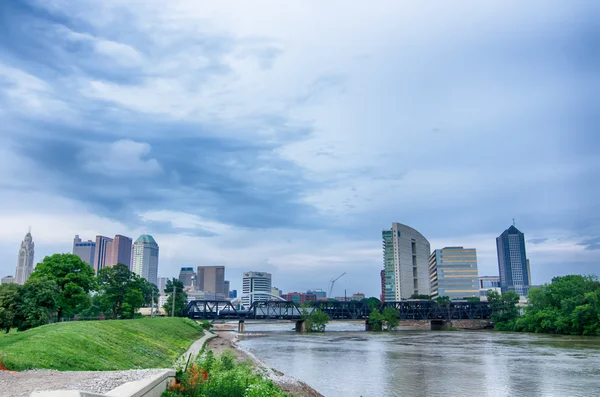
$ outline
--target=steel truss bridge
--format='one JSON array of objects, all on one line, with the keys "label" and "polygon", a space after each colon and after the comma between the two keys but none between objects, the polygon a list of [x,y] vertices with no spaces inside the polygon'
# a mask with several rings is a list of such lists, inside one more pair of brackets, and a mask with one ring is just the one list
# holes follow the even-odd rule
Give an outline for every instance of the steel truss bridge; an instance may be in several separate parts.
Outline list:
[{"label": "steel truss bridge", "polygon": [[[239,320],[254,319],[279,320],[299,320],[303,318],[303,314],[318,309],[324,312],[333,320],[355,320],[368,319],[371,310],[367,303],[355,301],[344,302],[334,301],[323,301],[311,302],[310,308],[303,308],[290,301],[256,301],[246,310],[238,310],[229,301],[219,300],[195,300],[186,305],[185,316],[194,319],[214,320],[219,319],[235,319]],[[410,301],[388,302],[383,303],[377,308],[380,312],[387,308],[392,308],[398,311],[400,320],[465,320],[490,319],[492,312],[487,302],[452,302],[448,304],[438,304],[432,301],[426,301],[408,300]]]}]

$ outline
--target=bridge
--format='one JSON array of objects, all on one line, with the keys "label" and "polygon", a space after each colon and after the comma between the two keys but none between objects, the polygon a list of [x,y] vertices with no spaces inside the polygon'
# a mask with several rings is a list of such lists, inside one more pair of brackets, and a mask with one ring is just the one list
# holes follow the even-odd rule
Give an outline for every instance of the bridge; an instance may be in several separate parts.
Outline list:
[{"label": "bridge", "polygon": [[[298,323],[304,320],[304,315],[318,309],[327,314],[331,320],[368,320],[371,309],[366,302],[352,301],[345,302],[335,301],[323,301],[311,302],[311,306],[307,308],[300,307],[291,301],[254,301],[247,310],[237,310],[230,301],[218,300],[194,300],[189,303],[185,310],[185,315],[192,319],[216,320],[221,319],[235,319],[240,321],[240,332],[243,332],[243,324],[245,320],[253,319],[272,320],[297,320],[297,330],[302,325]],[[427,320],[437,324],[455,320],[486,320],[490,319],[492,312],[487,302],[453,302],[446,304],[438,304],[433,301],[428,301],[408,300],[410,301],[386,302],[382,303],[377,309],[381,312],[386,308],[392,308],[397,311],[400,320]]]}]

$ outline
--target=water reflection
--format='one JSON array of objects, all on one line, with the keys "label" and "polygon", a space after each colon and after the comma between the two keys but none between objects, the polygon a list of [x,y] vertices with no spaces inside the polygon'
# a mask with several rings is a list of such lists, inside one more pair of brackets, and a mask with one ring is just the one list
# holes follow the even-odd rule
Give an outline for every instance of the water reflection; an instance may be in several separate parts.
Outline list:
[{"label": "water reflection", "polygon": [[244,335],[241,345],[263,360],[270,366],[306,382],[328,397],[346,396],[467,396],[600,396],[600,339],[486,332],[438,332],[407,330],[391,333],[344,332],[344,329],[358,329],[356,324],[345,326],[337,324],[338,331],[317,335],[304,335],[288,332],[289,327],[261,325],[258,330],[263,336]]}]

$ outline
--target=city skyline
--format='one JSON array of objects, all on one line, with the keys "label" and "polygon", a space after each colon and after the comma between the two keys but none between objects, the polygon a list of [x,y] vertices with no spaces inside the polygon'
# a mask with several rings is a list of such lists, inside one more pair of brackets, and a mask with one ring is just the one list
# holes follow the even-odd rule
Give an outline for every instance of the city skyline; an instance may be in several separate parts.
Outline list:
[{"label": "city skyline", "polygon": [[593,182],[600,171],[595,94],[597,17],[599,2],[554,1],[550,4],[535,2],[439,2],[430,6],[386,0],[376,7],[337,1],[287,5],[266,1],[262,5],[182,2],[86,2],[0,1],[0,122],[3,127],[0,154],[0,275],[14,274],[17,250],[28,225],[34,226],[37,260],[56,252],[70,252],[74,234],[84,237],[152,234],[161,245],[160,275],[176,277],[180,266],[225,265],[233,289],[241,290],[238,276],[250,268],[272,273],[280,289],[328,288],[329,280],[347,272],[334,288],[380,296],[381,231],[397,220],[416,229],[428,238],[431,248],[460,246],[477,248],[479,275],[497,275],[496,238],[515,218],[517,227],[525,232],[533,285],[548,282],[554,275],[596,273],[600,254],[599,186]]}]

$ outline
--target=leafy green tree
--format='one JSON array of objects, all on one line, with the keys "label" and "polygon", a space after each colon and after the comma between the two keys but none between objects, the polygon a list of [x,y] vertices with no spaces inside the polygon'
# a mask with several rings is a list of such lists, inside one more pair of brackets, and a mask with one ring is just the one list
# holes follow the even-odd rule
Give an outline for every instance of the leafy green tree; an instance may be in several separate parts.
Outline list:
[{"label": "leafy green tree", "polygon": [[381,302],[378,298],[374,297],[370,297],[362,300],[364,303],[368,304],[370,310],[372,310],[380,306]]},{"label": "leafy green tree", "polygon": [[146,281],[134,273],[130,271],[126,265],[122,264],[117,264],[112,267],[106,267],[100,270],[98,275],[99,291],[99,302],[103,311],[113,318],[132,318],[139,308],[144,305],[144,288],[146,288]]},{"label": "leafy green tree", "polygon": [[600,283],[596,276],[569,275],[553,278],[551,283],[530,290],[528,297],[529,302],[525,310],[525,314],[516,320],[514,329],[520,331],[582,335],[600,335]]},{"label": "leafy green tree", "polygon": [[382,331],[383,329],[383,323],[385,320],[384,316],[376,309],[373,309],[370,314],[368,320],[369,325],[372,331]]},{"label": "leafy green tree", "polygon": [[31,279],[42,278],[50,279],[55,281],[59,289],[60,293],[57,303],[57,314],[59,318],[66,316],[72,316],[78,312],[90,306],[90,293],[95,287],[95,277],[93,268],[88,264],[80,259],[77,255],[69,254],[53,254],[55,255],[45,257],[42,262],[38,263],[30,277]]},{"label": "leafy green tree", "polygon": [[418,294],[414,294],[409,298],[412,299],[427,300],[431,300],[431,296],[430,295]]},{"label": "leafy green tree", "polygon": [[17,318],[19,309],[21,286],[17,284],[4,284],[0,286],[0,330],[4,330],[7,334],[10,330],[10,329],[16,326],[15,319]]},{"label": "leafy green tree", "polygon": [[329,316],[324,312],[319,309],[311,310],[310,315],[306,309],[307,308],[303,308],[303,317],[305,320],[306,331],[311,332],[324,332],[327,324],[329,321]]},{"label": "leafy green tree", "polygon": [[173,315],[173,292],[175,289],[175,316],[183,316],[187,302],[187,295],[184,291],[184,286],[182,282],[174,278],[167,281],[165,288],[164,293],[168,295],[166,302],[163,306],[164,310],[168,313],[169,317]]},{"label": "leafy green tree", "polygon": [[502,294],[491,290],[488,293],[488,302],[492,310],[492,314],[491,318],[494,324],[494,327],[500,330],[513,330],[515,327],[515,322],[519,314],[517,306],[519,299],[519,295],[513,291],[508,291]]},{"label": "leafy green tree", "polygon": [[58,308],[58,304],[60,293],[59,288],[55,280],[41,277],[30,278],[23,286],[20,292],[20,302],[15,323],[20,331],[47,324],[51,321]]},{"label": "leafy green tree", "polygon": [[386,307],[383,311],[382,315],[384,319],[386,328],[387,332],[388,331],[392,330],[398,326],[400,322],[399,318],[399,314],[397,310],[391,307]]}]

